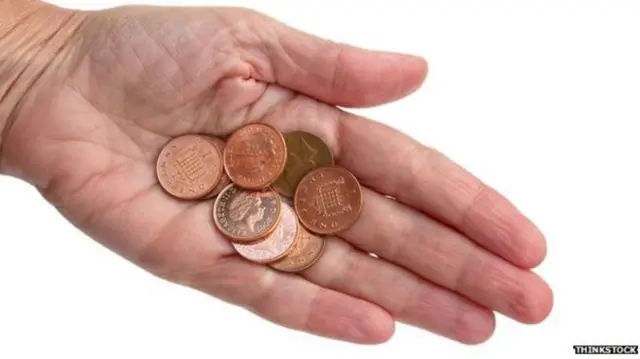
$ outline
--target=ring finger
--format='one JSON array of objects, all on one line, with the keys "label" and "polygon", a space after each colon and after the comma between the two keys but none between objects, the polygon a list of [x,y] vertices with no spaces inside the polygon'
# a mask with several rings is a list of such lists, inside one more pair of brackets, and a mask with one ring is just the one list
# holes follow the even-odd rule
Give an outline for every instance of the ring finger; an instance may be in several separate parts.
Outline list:
[{"label": "ring finger", "polygon": [[387,260],[398,264],[439,285],[461,294],[482,305],[497,311],[524,323],[536,323],[544,319],[550,311],[552,302],[550,289],[542,279],[530,271],[515,266],[481,247],[464,236],[417,211],[365,188],[363,212],[355,225],[341,235],[348,241],[365,251],[374,253]]},{"label": "ring finger", "polygon": [[327,238],[325,251],[319,262],[303,273],[304,277],[326,288],[345,293],[379,305],[386,310],[397,320],[426,329],[437,334],[468,344],[482,343],[492,335],[495,325],[495,318],[491,311],[457,294],[422,279],[405,269],[383,260],[375,258],[355,248],[343,240],[335,237]]}]

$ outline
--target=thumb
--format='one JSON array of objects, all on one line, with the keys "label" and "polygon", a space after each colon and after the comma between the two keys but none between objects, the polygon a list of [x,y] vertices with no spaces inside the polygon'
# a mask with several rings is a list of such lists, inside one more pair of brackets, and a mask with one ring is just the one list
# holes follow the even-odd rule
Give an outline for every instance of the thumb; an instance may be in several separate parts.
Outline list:
[{"label": "thumb", "polygon": [[378,105],[404,97],[416,90],[424,81],[427,71],[427,64],[424,59],[414,56],[387,52],[371,51],[329,41],[297,30],[266,17],[260,21],[260,27],[265,26],[259,33],[261,51],[266,58],[256,66],[254,76],[259,80],[280,85],[330,104],[348,107],[362,107]]}]

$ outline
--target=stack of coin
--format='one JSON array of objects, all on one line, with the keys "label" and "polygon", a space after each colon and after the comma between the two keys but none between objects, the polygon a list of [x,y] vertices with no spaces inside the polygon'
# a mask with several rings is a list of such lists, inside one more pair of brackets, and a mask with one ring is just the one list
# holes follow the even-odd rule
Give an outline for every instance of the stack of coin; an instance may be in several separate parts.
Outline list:
[{"label": "stack of coin", "polygon": [[362,207],[362,192],[356,177],[344,168],[335,166],[333,155],[324,141],[311,133],[299,131],[282,134],[272,126],[261,123],[252,123],[239,128],[225,142],[219,138],[202,135],[186,135],[171,140],[161,151],[157,165],[158,181],[168,194],[180,199],[203,200],[216,198],[213,207],[213,221],[220,232],[229,239],[239,255],[255,263],[265,264],[284,272],[299,272],[312,266],[322,255],[325,244],[324,236],[342,232],[354,224],[358,218]]}]

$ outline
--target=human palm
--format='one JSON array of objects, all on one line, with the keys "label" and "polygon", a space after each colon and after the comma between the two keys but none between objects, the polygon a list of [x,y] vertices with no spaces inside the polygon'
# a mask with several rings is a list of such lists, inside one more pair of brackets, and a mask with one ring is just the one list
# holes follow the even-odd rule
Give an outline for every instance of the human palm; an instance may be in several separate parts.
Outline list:
[{"label": "human palm", "polygon": [[[345,112],[337,107],[372,106],[400,98],[417,89],[426,75],[426,63],[416,57],[367,51],[333,43],[300,33],[260,14],[241,9],[128,7],[89,14],[60,59],[60,71],[44,79],[11,128],[5,150],[7,171],[33,183],[69,220],[101,243],[158,276],[198,289],[246,308],[281,325],[354,342],[375,343],[389,339],[396,321],[412,324],[465,343],[481,343],[491,335],[495,326],[494,310],[527,324],[542,321],[551,310],[551,291],[541,279],[527,269],[538,265],[545,256],[545,241],[537,229],[506,200],[439,153],[386,126]],[[338,238],[330,238],[321,261],[300,275],[286,274],[240,259],[211,222],[212,202],[177,201],[164,193],[155,180],[155,157],[170,138],[190,132],[225,136],[245,122],[268,121],[282,131],[305,130],[324,138],[340,164],[354,173],[364,186],[364,209],[358,222]]]}]

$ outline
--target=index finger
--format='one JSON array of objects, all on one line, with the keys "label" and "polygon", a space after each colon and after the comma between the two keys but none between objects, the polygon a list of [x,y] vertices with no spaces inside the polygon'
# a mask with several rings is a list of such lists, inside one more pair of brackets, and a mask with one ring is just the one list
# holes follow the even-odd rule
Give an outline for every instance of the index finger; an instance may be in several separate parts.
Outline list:
[{"label": "index finger", "polygon": [[352,171],[365,185],[415,208],[461,232],[482,246],[516,265],[526,268],[536,267],[544,258],[546,253],[545,239],[535,225],[516,209],[514,205],[495,190],[481,181],[439,152],[425,146],[408,136],[383,124],[344,112],[340,112],[339,126],[339,163]]}]

